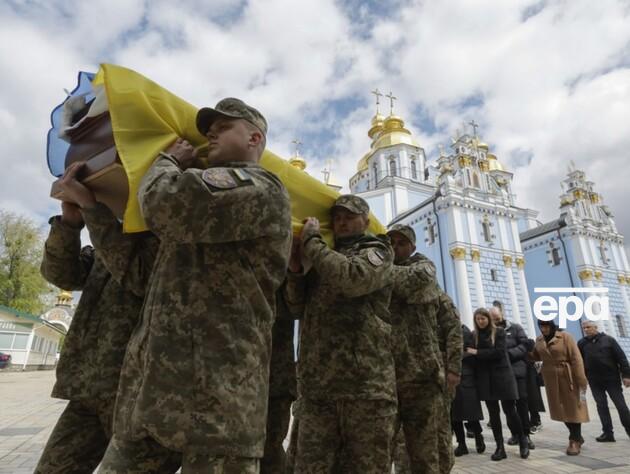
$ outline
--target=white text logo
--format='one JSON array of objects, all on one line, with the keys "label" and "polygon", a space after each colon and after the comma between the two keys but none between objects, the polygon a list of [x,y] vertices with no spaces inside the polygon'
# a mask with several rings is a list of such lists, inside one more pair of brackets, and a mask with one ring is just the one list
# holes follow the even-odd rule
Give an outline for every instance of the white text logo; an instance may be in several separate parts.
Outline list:
[{"label": "white text logo", "polygon": [[[580,319],[584,316],[592,321],[609,320],[609,307],[608,288],[540,288],[534,288],[534,293],[571,294],[568,296],[559,296],[558,298],[548,295],[538,296],[534,302],[533,310],[536,318],[542,321],[550,321],[559,318],[558,327],[566,329],[567,321],[576,321]],[[582,293],[587,296],[584,300],[572,293]]]}]

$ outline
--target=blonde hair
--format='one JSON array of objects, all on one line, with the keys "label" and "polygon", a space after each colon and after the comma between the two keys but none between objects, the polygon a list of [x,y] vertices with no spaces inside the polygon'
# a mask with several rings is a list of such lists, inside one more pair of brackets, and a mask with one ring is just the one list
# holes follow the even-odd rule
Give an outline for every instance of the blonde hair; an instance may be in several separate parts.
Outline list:
[{"label": "blonde hair", "polygon": [[491,339],[493,346],[495,343],[496,330],[496,326],[494,323],[489,311],[485,308],[479,308],[475,310],[473,316],[473,320],[475,329],[474,334],[475,345],[478,346],[478,334],[481,329],[477,323],[476,315],[480,314],[484,316],[488,319],[489,324],[488,325],[491,331]]}]

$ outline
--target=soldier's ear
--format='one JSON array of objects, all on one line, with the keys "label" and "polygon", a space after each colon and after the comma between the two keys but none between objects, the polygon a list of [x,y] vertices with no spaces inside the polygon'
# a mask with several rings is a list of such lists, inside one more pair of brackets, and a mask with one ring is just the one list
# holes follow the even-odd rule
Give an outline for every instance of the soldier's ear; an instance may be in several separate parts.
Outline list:
[{"label": "soldier's ear", "polygon": [[249,142],[250,146],[255,147],[257,147],[262,144],[264,138],[262,133],[259,131],[250,129],[250,133]]}]

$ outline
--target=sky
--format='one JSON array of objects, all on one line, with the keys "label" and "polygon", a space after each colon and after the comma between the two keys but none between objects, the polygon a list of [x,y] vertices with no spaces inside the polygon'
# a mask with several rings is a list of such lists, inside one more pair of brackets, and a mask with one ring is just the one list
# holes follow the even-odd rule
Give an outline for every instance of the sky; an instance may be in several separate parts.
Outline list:
[{"label": "sky", "polygon": [[94,71],[105,61],[136,70],[197,106],[211,106],[224,96],[238,96],[263,111],[270,125],[268,148],[286,158],[294,152],[292,141],[298,138],[310,173],[318,178],[326,160],[332,160],[334,178],[346,187],[359,159],[369,150],[368,129],[376,108],[370,90],[391,91],[398,99],[393,106],[424,149],[431,163],[437,159],[439,144],[448,147],[456,130],[471,119],[479,124],[478,133],[513,176],[516,206],[538,210],[541,222],[558,218],[560,187],[570,161],[585,172],[615,216],[619,231],[630,239],[630,213],[626,212],[630,174],[630,0],[511,1],[469,0],[383,1],[281,0],[181,0],[177,2],[141,0],[5,0],[0,3],[0,167],[0,208],[26,214],[44,226],[49,216],[58,212],[59,204],[48,197],[53,178],[47,170],[45,150],[50,111],[65,98],[64,89],[74,88],[78,70]]}]

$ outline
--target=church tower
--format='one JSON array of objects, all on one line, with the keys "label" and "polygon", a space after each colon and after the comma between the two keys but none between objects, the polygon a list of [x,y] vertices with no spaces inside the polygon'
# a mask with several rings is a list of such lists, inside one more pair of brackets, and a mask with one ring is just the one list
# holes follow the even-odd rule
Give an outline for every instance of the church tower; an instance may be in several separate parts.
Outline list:
[{"label": "church tower", "polygon": [[394,101],[398,99],[390,92],[386,97],[390,99],[390,114],[385,117],[379,112],[380,98],[384,96],[377,89],[371,92],[376,96],[376,111],[367,134],[371,141],[369,150],[359,161],[356,174],[349,180],[351,193],[359,195],[368,202],[372,211],[382,223],[386,224],[402,212],[418,204],[431,195],[433,190],[430,185],[424,149],[419,145],[411,133],[405,126],[404,120],[399,116],[394,114]]}]

